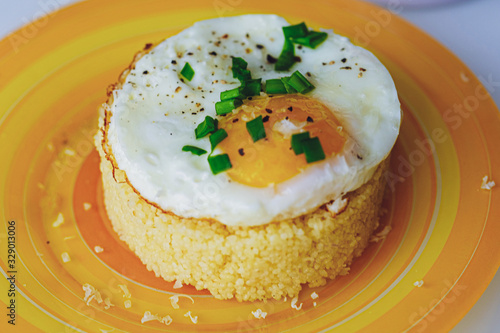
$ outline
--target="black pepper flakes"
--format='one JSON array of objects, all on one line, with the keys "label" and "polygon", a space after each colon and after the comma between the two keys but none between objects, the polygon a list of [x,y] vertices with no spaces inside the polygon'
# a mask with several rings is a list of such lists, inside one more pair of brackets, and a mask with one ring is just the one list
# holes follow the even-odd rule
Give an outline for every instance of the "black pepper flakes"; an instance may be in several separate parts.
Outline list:
[{"label": "black pepper flakes", "polygon": [[231,121],[234,123],[235,123],[239,121],[239,118],[236,118]]},{"label": "black pepper flakes", "polygon": [[269,53],[266,58],[267,61],[271,64],[273,64],[277,62],[277,59],[272,56]]},{"label": "black pepper flakes", "polygon": [[221,38],[224,39],[226,39],[230,36],[228,34],[224,34]]},{"label": "black pepper flakes", "polygon": [[366,72],[366,69],[364,68],[359,68],[360,71],[365,72]]},{"label": "black pepper flakes", "polygon": [[346,67],[341,67],[340,69],[350,70],[353,69],[349,66],[344,66]]},{"label": "black pepper flakes", "polygon": [[341,61],[342,63],[346,63],[347,59],[345,58],[344,57]]},{"label": "black pepper flakes", "polygon": [[294,57],[295,62],[301,62],[302,61],[301,57],[297,56]]},{"label": "black pepper flakes", "polygon": [[193,52],[188,52],[187,55],[191,56],[192,54],[193,56]]},{"label": "black pepper flakes", "polygon": [[264,47],[264,46],[260,44],[256,44],[257,49],[263,49]]},{"label": "black pepper flakes", "polygon": [[357,157],[360,161],[361,160],[364,158],[358,154],[357,153]]},{"label": "black pepper flakes", "polygon": [[291,106],[287,108],[289,109],[288,110],[291,112],[293,111],[293,107]]},{"label": "black pepper flakes", "polygon": [[268,116],[270,115],[265,115],[267,116],[263,117],[262,121],[264,122],[262,123],[268,122],[270,117]]},{"label": "black pepper flakes", "polygon": [[245,154],[244,150],[245,149],[241,148],[239,149],[238,150],[238,154],[239,152],[240,156],[244,156]]},{"label": "black pepper flakes", "polygon": [[312,77],[311,73],[310,72],[306,72],[306,76],[311,77]]},{"label": "black pepper flakes", "polygon": [[171,63],[172,64],[176,65],[177,63],[177,61],[176,60],[172,60]]},{"label": "black pepper flakes", "polygon": [[149,74],[149,73],[146,69],[143,73],[143,75],[145,75]]},{"label": "black pepper flakes", "polygon": [[208,55],[217,56],[217,53],[214,51],[208,53],[210,54]]},{"label": "black pepper flakes", "polygon": [[144,48],[144,50],[148,50],[154,45],[151,43],[147,43]]},{"label": "black pepper flakes", "polygon": [[313,118],[309,116],[308,116],[306,120],[308,121],[306,122],[313,123],[314,122]]},{"label": "black pepper flakes", "polygon": [[271,109],[266,108],[265,111],[270,114],[273,112]]}]

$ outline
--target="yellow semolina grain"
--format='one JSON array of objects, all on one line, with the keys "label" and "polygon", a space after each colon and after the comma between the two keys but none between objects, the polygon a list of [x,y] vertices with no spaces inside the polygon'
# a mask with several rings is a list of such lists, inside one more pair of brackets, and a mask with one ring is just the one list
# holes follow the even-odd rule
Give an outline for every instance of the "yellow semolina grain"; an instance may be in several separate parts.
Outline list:
[{"label": "yellow semolina grain", "polygon": [[[382,162],[370,181],[357,190],[347,194],[348,204],[344,211],[334,215],[323,205],[311,213],[291,219],[275,222],[260,226],[244,227],[230,227],[214,221],[179,217],[163,211],[144,200],[124,178],[116,176],[121,173],[109,160],[102,147],[103,132],[101,129],[96,137],[96,145],[101,156],[101,166],[106,210],[114,229],[120,237],[151,271],[168,281],[180,281],[184,284],[190,284],[199,289],[208,289],[218,300],[235,298],[240,301],[248,301],[297,296],[304,283],[314,288],[326,284],[327,280],[346,274],[353,259],[361,255],[378,223],[385,184],[383,174],[388,166],[388,159]],[[100,122],[102,130],[103,120],[101,116]]]}]

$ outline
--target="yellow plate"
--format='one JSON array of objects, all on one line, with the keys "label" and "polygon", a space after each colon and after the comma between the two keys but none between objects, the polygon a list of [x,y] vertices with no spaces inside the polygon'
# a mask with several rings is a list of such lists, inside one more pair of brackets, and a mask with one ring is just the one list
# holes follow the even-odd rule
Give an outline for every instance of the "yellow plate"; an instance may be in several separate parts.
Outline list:
[{"label": "yellow plate", "polygon": [[[318,331],[331,329],[352,332],[447,331],[461,319],[485,290],[500,265],[500,209],[498,188],[489,191],[480,189],[484,175],[500,180],[500,150],[494,146],[500,142],[500,116],[487,91],[467,68],[447,50],[422,32],[385,10],[357,1],[290,0],[286,2],[227,0],[181,2],[120,0],[89,0],[42,18],[12,34],[0,43],[0,198],[1,274],[13,277],[16,287],[9,297],[10,280],[0,279],[2,316],[0,330],[63,332],[83,331],[87,332],[200,331]],[[389,69],[397,85],[405,115],[387,179],[389,187],[381,230],[388,225],[393,229],[385,239],[370,244],[362,257],[355,261],[350,274],[313,290],[305,288],[299,298],[300,310],[291,309],[290,300],[246,303],[215,300],[207,293],[188,286],[178,289],[151,274],[113,233],[103,209],[97,157],[92,144],[98,105],[104,101],[106,88],[130,62],[133,54],[148,42],[161,40],[202,19],[245,13],[278,13],[293,22],[305,21],[312,27],[331,28],[374,52]],[[87,282],[115,305],[109,309],[93,300],[86,304],[82,287]],[[157,321],[140,323],[146,309],[161,316],[171,315],[173,322],[169,327]],[[172,308],[169,297],[178,293],[191,295],[195,303],[184,297],[179,300],[180,309]],[[120,284],[129,286],[132,307],[126,309]],[[266,319],[256,319],[251,312],[259,308],[268,313]],[[188,310],[199,319],[196,325],[185,315]],[[11,312],[16,320],[15,330],[7,321]],[[95,246],[101,246],[105,251],[96,254]],[[314,290],[320,297],[313,300],[310,295]],[[414,286],[416,281],[423,281],[423,287]],[[8,253],[8,248],[15,246],[16,252]],[[65,252],[71,261],[62,260]]]}]

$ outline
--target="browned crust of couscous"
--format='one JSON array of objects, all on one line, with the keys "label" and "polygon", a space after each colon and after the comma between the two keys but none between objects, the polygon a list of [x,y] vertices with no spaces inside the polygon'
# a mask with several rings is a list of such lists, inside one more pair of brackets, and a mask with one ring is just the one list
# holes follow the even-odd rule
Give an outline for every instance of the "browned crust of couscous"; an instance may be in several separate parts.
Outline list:
[{"label": "browned crust of couscous", "polygon": [[225,299],[235,298],[240,301],[247,301],[296,296],[304,284],[314,287],[324,285],[328,279],[347,274],[352,260],[360,255],[367,245],[371,235],[377,227],[385,184],[383,174],[388,166],[388,159],[381,163],[371,180],[360,188],[344,196],[349,199],[347,207],[339,214],[330,213],[325,205],[308,214],[291,219],[275,222],[260,226],[244,227],[231,227],[214,220],[186,218],[175,215],[146,200],[129,182],[124,171],[118,168],[106,136],[112,114],[109,108],[113,101],[112,91],[120,88],[135,63],[153,47],[149,43],[134,59],[132,63],[121,75],[118,82],[108,88],[108,101],[101,109],[96,146],[100,155],[106,209],[114,229],[122,240],[130,247],[148,268],[167,281],[180,281],[194,286],[198,289],[208,289],[216,298]]}]

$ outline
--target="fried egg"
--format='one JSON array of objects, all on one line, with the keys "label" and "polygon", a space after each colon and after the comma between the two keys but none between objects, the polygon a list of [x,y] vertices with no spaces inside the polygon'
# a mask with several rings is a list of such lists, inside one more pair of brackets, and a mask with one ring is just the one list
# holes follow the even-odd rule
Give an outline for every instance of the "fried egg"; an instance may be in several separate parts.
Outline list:
[{"label": "fried egg", "polygon": [[[346,38],[326,30],[327,39],[315,49],[295,45],[296,63],[287,71],[276,71],[274,61],[280,55],[284,42],[282,27],[290,25],[285,19],[274,15],[246,15],[201,21],[160,43],[136,62],[121,88],[113,91],[113,102],[105,111],[110,113],[107,141],[119,169],[124,171],[130,184],[145,199],[166,211],[186,218],[211,219],[232,226],[254,226],[296,217],[307,213],[360,187],[370,179],[380,162],[387,158],[398,136],[401,118],[400,105],[394,83],[388,71],[372,53],[354,45]],[[261,95],[245,99],[243,104],[225,116],[216,116],[215,105],[220,99],[220,93],[241,86],[231,73],[232,57],[242,57],[246,62],[253,78],[262,78],[262,82],[291,75],[295,71],[302,73],[316,88],[305,94]],[[211,152],[209,137],[197,139],[194,130],[207,116],[218,119],[220,128],[225,129],[228,135],[211,154],[228,154],[232,166],[229,170],[214,175],[205,155],[200,156],[181,150],[188,144]],[[296,155],[291,148],[291,136],[306,131],[319,138],[325,155],[323,160],[307,163],[303,154]],[[266,137],[254,143],[245,124],[262,115]],[[187,62],[195,72],[190,82],[179,74]]]}]

